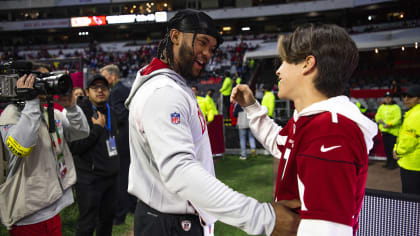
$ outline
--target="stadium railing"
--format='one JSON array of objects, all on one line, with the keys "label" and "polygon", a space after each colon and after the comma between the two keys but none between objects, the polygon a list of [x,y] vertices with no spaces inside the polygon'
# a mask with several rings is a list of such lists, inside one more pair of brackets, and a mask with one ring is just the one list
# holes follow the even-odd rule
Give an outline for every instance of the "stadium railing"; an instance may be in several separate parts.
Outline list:
[{"label": "stadium railing", "polygon": [[356,234],[358,236],[409,236],[420,235],[420,195],[408,194],[370,189],[366,189],[363,205],[359,217],[359,228]]}]

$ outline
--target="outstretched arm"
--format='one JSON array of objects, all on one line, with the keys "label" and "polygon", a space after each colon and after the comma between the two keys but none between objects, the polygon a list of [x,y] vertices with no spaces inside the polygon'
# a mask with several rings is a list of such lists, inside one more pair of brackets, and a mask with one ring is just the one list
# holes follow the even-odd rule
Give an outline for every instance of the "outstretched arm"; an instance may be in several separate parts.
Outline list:
[{"label": "outstretched arm", "polygon": [[281,153],[278,148],[278,145],[283,145],[286,140],[286,136],[280,136],[279,133],[282,128],[275,123],[272,119],[267,116],[267,110],[265,107],[261,107],[256,101],[250,88],[246,85],[237,85],[233,90],[231,96],[231,102],[238,102],[247,114],[247,116],[250,121],[250,127],[252,132],[257,139],[266,149],[270,151],[273,156],[280,159],[281,157]]},{"label": "outstretched arm", "polygon": [[242,107],[245,107],[254,104],[256,101],[252,91],[251,90],[248,86],[248,85],[241,84],[236,86],[235,86],[232,91],[230,100],[232,104],[234,102],[238,103]]}]

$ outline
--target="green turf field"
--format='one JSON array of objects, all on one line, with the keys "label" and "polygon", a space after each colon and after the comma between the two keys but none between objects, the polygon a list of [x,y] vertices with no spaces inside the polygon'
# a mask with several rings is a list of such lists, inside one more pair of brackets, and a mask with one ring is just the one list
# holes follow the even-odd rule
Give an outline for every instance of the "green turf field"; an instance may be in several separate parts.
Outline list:
[{"label": "green turf field", "polygon": [[[272,163],[272,159],[270,156],[260,155],[253,157],[248,156],[247,160],[239,160],[239,156],[234,155],[230,156],[225,156],[224,158],[216,160],[215,165],[216,177],[235,190],[247,195],[255,198],[261,202],[268,202],[272,201],[273,186],[272,182],[273,178]],[[217,222],[215,226],[215,236],[242,236],[249,235],[238,229],[220,222]]]},{"label": "green turf field", "polygon": [[[257,199],[260,201],[268,202],[272,200],[272,181],[273,177],[272,170],[272,157],[261,155],[254,157],[249,156],[247,160],[239,160],[239,155],[229,155],[215,160],[215,169],[217,178],[235,190]],[[78,216],[78,210],[75,203],[71,206],[66,208],[61,214],[63,236],[73,236],[75,232],[76,221]],[[240,230],[224,224],[218,221],[215,226],[215,236],[235,236],[248,235]],[[118,236],[124,236],[129,234],[133,226],[133,217],[130,213],[126,220],[126,224],[119,226],[114,226],[113,231],[113,235]],[[5,236],[9,234],[4,227],[0,227],[0,236]]]}]

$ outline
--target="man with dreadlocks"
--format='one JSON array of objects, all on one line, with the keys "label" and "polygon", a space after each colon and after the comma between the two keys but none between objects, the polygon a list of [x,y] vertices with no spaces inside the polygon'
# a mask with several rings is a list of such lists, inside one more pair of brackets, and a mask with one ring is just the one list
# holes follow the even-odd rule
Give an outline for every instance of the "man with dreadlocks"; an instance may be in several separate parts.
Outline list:
[{"label": "man with dreadlocks", "polygon": [[282,235],[294,235],[299,221],[299,216],[289,208],[298,208],[300,204],[298,200],[285,201],[279,204],[260,203],[256,200],[234,191],[215,178],[210,144],[205,120],[192,91],[189,82],[197,77],[222,41],[219,31],[212,19],[203,12],[191,10],[180,10],[168,23],[166,36],[160,43],[157,57],[152,60],[150,64],[140,70],[125,105],[129,108],[129,126],[131,161],[129,172],[128,192],[139,198],[135,214],[134,232],[135,236],[146,235],[213,235],[213,223],[218,220],[240,228],[249,234]]}]

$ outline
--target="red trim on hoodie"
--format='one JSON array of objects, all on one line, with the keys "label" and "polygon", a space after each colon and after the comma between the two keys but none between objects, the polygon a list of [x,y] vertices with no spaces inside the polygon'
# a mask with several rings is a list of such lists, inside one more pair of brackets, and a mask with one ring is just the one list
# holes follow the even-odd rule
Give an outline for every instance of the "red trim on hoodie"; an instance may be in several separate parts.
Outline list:
[{"label": "red trim on hoodie", "polygon": [[141,75],[144,76],[149,74],[156,70],[160,69],[169,68],[169,66],[159,59],[157,58],[153,58],[149,65],[143,70],[141,71]]}]

